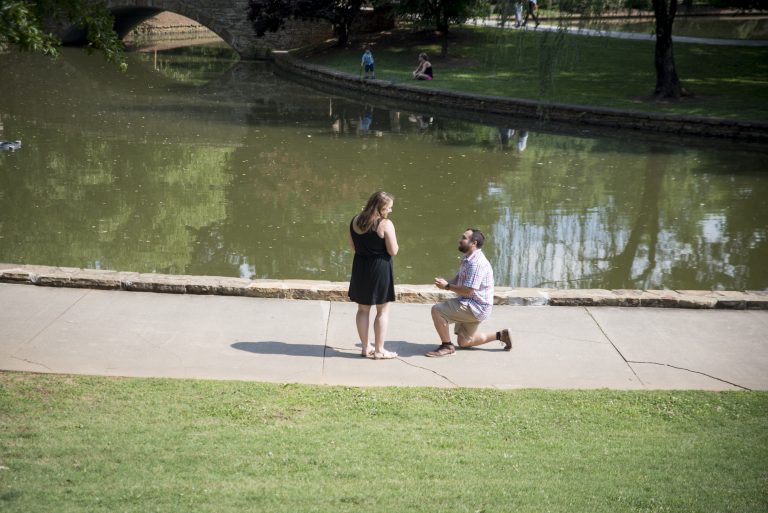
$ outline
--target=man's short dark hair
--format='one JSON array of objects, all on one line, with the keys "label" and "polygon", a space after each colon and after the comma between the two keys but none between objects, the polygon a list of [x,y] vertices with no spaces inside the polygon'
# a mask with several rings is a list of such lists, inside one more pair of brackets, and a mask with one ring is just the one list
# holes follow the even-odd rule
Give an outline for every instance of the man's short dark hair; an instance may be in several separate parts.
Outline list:
[{"label": "man's short dark hair", "polygon": [[470,238],[470,242],[475,241],[478,249],[482,248],[485,241],[485,237],[479,229],[475,228],[467,228],[467,231],[471,231],[472,235]]}]

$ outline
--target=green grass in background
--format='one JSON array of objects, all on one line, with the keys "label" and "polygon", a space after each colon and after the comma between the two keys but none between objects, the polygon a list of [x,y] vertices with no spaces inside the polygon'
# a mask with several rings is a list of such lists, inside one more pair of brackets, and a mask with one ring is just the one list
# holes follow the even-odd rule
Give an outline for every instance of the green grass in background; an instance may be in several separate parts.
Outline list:
[{"label": "green grass in background", "polygon": [[250,511],[591,512],[756,512],[768,509],[768,394],[761,392],[654,392],[358,388],[180,380],[76,377],[0,372],[0,512],[231,512]]},{"label": "green grass in background", "polygon": [[[370,36],[377,69],[377,78],[427,87],[553,102],[645,111],[763,121],[768,120],[768,47],[717,46],[676,43],[674,49],[677,69],[683,83],[695,95],[678,102],[655,103],[649,100],[655,85],[654,43],[599,37],[574,36],[559,32],[481,28],[462,28],[453,32],[447,58],[440,58],[440,42],[433,33],[396,31],[390,35]],[[345,49],[333,48],[301,56],[308,61],[358,75],[362,40]],[[417,56],[420,51],[428,52],[435,71],[435,80],[431,82],[412,82],[410,74],[417,64]]]}]

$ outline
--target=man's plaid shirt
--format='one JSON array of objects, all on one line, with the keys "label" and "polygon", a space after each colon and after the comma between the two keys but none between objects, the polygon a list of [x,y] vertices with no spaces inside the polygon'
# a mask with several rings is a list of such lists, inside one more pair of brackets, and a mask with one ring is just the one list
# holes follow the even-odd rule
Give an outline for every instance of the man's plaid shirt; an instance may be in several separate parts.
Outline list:
[{"label": "man's plaid shirt", "polygon": [[474,294],[470,297],[459,296],[459,301],[468,306],[479,321],[485,320],[490,315],[493,303],[494,289],[494,280],[492,267],[481,249],[476,249],[472,254],[463,256],[461,260],[457,281],[458,285],[474,289]]}]

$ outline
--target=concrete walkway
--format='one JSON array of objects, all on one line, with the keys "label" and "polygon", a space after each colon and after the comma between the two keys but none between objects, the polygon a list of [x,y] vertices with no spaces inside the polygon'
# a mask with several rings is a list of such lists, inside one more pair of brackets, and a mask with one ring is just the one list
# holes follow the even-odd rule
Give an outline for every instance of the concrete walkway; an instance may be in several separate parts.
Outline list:
[{"label": "concrete walkway", "polygon": [[[644,41],[656,41],[655,33],[625,32],[577,27],[570,27],[548,24],[541,24],[537,27],[534,27],[532,19],[526,27],[514,28],[514,18],[512,23],[508,23],[502,28],[513,30],[533,30],[545,32],[553,32],[562,31],[575,35]],[[761,47],[768,46],[768,40],[757,40],[714,38],[685,36],[672,35],[673,43],[681,43],[722,46],[740,46]],[[473,25],[500,28],[497,20],[485,19],[471,19],[467,23]]]},{"label": "concrete walkway", "polygon": [[227,379],[364,386],[405,386],[527,388],[696,389],[713,390],[768,389],[768,310],[691,310],[672,308],[569,307],[496,306],[484,329],[493,330],[509,327],[515,341],[512,353],[504,352],[496,342],[435,360],[422,355],[437,345],[428,304],[393,304],[386,347],[401,354],[395,361],[375,361],[361,358],[354,326],[355,305],[347,302],[236,297],[97,290],[0,283],[0,370],[121,376]]}]

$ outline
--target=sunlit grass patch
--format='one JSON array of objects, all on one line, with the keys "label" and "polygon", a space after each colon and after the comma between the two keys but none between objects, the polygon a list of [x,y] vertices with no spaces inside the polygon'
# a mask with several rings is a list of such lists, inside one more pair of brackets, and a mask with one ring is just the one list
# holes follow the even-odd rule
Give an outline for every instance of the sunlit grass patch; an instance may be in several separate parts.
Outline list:
[{"label": "sunlit grass patch", "polygon": [[[654,42],[593,37],[575,36],[561,32],[514,31],[485,28],[463,28],[455,31],[447,58],[441,58],[432,32],[394,34],[377,42],[374,52],[378,77],[394,76],[408,79],[410,71],[415,68],[417,52],[428,51],[435,70],[435,81],[418,86],[546,101],[567,102],[576,97],[580,104],[680,114],[693,114],[736,119],[768,120],[768,48],[675,44],[675,53],[678,73],[686,89],[703,97],[695,106],[688,101],[655,103],[650,101],[638,102],[639,97],[650,99],[656,80],[653,62]],[[354,74],[359,67],[359,52],[341,49],[310,57],[311,61]],[[451,63],[464,62],[461,66]]]},{"label": "sunlit grass patch", "polygon": [[333,387],[182,380],[124,379],[0,373],[0,466],[0,507],[4,512],[53,511],[188,511],[225,513],[229,511],[529,511],[578,512],[671,511],[760,511],[766,503],[765,480],[768,470],[768,394],[760,392],[667,392],[567,391]]}]

